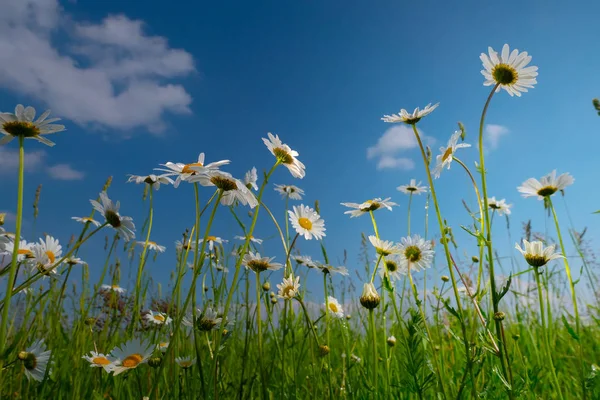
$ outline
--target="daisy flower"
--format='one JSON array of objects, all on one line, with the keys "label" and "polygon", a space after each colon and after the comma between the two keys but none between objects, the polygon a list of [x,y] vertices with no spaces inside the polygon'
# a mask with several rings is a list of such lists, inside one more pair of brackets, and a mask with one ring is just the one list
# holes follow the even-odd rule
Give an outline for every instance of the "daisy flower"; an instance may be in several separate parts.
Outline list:
[{"label": "daisy flower", "polygon": [[109,224],[122,235],[126,242],[135,237],[135,227],[131,217],[123,216],[119,215],[120,202],[113,203],[109,198],[105,191],[100,193],[101,204],[95,200],[90,200],[93,208],[105,217],[107,223]]},{"label": "daisy flower", "polygon": [[213,251],[215,243],[216,244],[221,245],[228,242],[228,241],[221,238],[220,237],[212,236],[208,235],[210,236],[207,236],[206,241],[209,247],[209,251]]},{"label": "daisy flower", "polygon": [[336,317],[338,318],[342,318],[344,317],[344,313],[342,308],[338,300],[331,296],[329,296],[328,295],[326,304],[324,304],[325,308],[332,314]]},{"label": "daisy flower", "polygon": [[420,110],[418,106],[411,114],[406,109],[401,109],[399,113],[390,115],[385,115],[381,118],[384,122],[393,123],[398,123],[403,122],[410,125],[413,125],[420,121],[420,119],[429,114],[438,107],[439,102],[432,106],[430,102],[423,110]]},{"label": "daisy flower", "polygon": [[65,258],[64,263],[71,266],[78,265],[87,265],[87,262],[84,261],[77,257],[70,256],[70,257]]},{"label": "daisy flower", "polygon": [[289,217],[292,225],[298,234],[303,235],[306,240],[312,239],[313,237],[317,240],[321,240],[325,235],[324,230],[325,232],[324,220],[320,218],[319,214],[311,208],[304,205],[293,206],[293,210],[288,210]]},{"label": "daisy flower", "polygon": [[454,153],[460,148],[467,148],[472,146],[466,143],[458,143],[458,140],[461,136],[461,132],[457,131],[451,136],[448,142],[446,147],[440,147],[440,154],[436,156],[436,165],[433,171],[434,177],[438,179],[444,167],[445,168],[450,169],[451,164],[453,160]]},{"label": "daisy flower", "polygon": [[268,139],[264,138],[262,140],[272,154],[276,157],[279,162],[287,168],[294,177],[302,179],[305,175],[305,165],[296,158],[299,154],[298,152],[293,150],[287,145],[282,143],[278,136],[268,132]]},{"label": "daisy flower", "polygon": [[19,353],[18,358],[22,361],[25,368],[25,374],[29,380],[32,379],[39,382],[42,381],[45,375],[51,353],[49,350],[44,350],[44,339],[39,339],[24,351]]},{"label": "daisy flower", "polygon": [[[33,249],[36,243],[29,243],[25,240],[20,240],[19,243],[17,253],[17,259],[19,263],[25,260],[34,258]],[[5,251],[12,256],[14,249],[14,239],[10,240],[5,247]]]},{"label": "daisy flower", "polygon": [[172,320],[167,314],[160,312],[155,312],[151,310],[143,317],[148,321],[157,325],[169,325],[172,321]]},{"label": "daisy flower", "polygon": [[101,290],[108,291],[112,291],[122,294],[126,292],[126,289],[123,288],[117,285],[112,285],[104,284],[102,285],[101,286]]},{"label": "daisy flower", "polygon": [[505,214],[510,216],[511,212],[510,207],[512,207],[512,204],[507,204],[505,199],[498,200],[497,201],[495,197],[490,197],[492,198],[488,198],[488,207],[498,213],[499,217]]},{"label": "daisy flower", "polygon": [[51,268],[55,265],[50,256],[52,254],[51,250],[48,254],[44,249],[44,247],[39,244],[35,244],[33,248],[33,257],[30,261],[31,267],[37,270],[44,275],[46,275],[49,273],[57,274],[56,268]]},{"label": "daisy flower", "polygon": [[391,211],[393,206],[397,206],[399,204],[389,201],[391,198],[388,197],[384,199],[380,198],[375,198],[364,202],[360,204],[356,203],[342,203],[340,204],[346,207],[354,209],[344,212],[344,214],[350,214],[351,218],[358,217],[366,213],[377,210],[383,207]]},{"label": "daisy flower", "polygon": [[296,296],[299,291],[300,285],[299,281],[301,277],[297,276],[294,280],[294,278],[290,276],[289,278],[284,278],[282,284],[277,284],[277,288],[279,289],[278,293],[278,297],[288,300],[292,299]]},{"label": "daisy flower", "polygon": [[407,271],[413,270],[418,271],[430,267],[432,262],[434,253],[431,241],[428,241],[422,238],[418,235],[414,235],[412,236],[402,238],[399,247],[399,255],[401,268]]},{"label": "daisy flower", "polygon": [[205,153],[200,153],[197,162],[188,164],[167,162],[166,164],[160,164],[167,168],[165,169],[157,168],[156,170],[167,172],[166,176],[177,176],[177,177],[173,185],[176,189],[178,187],[181,181],[187,181],[190,177],[202,172],[210,170],[218,170],[219,167],[229,164],[230,160],[223,160],[205,165]]},{"label": "daisy flower", "polygon": [[325,274],[333,274],[337,273],[344,276],[349,276],[349,272],[345,266],[341,266],[335,267],[335,266],[317,263],[315,263],[317,268],[322,272]]},{"label": "daisy flower", "polygon": [[402,267],[399,254],[393,254],[388,256],[383,260],[383,264],[384,268],[379,268],[379,276],[383,279],[387,270],[387,275],[390,281],[394,282],[401,279],[406,274],[406,270]]},{"label": "daisy flower", "polygon": [[293,185],[289,185],[275,184],[275,191],[281,194],[283,198],[287,197],[293,200],[302,200],[302,196],[305,194],[303,190]]},{"label": "daisy flower", "polygon": [[148,342],[138,339],[132,339],[118,347],[113,349],[110,355],[114,360],[115,358],[113,369],[112,369],[115,376],[120,374],[128,370],[137,368],[141,364],[146,363],[148,359],[152,354],[153,350]]},{"label": "daisy flower", "polygon": [[385,241],[380,239],[373,235],[370,235],[368,238],[372,245],[375,247],[377,254],[380,254],[382,256],[387,256],[392,254],[400,252],[398,246],[391,241]]},{"label": "daisy flower", "polygon": [[200,314],[196,321],[196,327],[201,331],[207,331],[219,329],[221,324],[224,320],[218,316],[217,312],[210,307],[207,307],[205,312],[202,314],[200,309],[197,310]]},{"label": "daisy flower", "polygon": [[523,197],[537,197],[539,201],[547,197],[551,196],[558,191],[563,191],[568,186],[574,184],[574,179],[569,173],[564,173],[557,177],[556,176],[556,170],[554,170],[549,174],[543,177],[542,177],[540,181],[534,178],[530,178],[517,188]]},{"label": "daisy flower", "polygon": [[544,247],[542,241],[529,242],[523,238],[524,250],[517,243],[515,247],[524,257],[527,263],[534,268],[538,268],[544,266],[550,261],[555,259],[564,258],[563,254],[555,253],[555,245],[551,245],[547,247]]},{"label": "daisy flower", "polygon": [[281,269],[283,265],[279,263],[273,263],[272,260],[276,257],[261,257],[260,253],[254,253],[250,251],[244,256],[243,261],[244,265],[248,268],[257,273],[263,272],[268,270],[273,271]]},{"label": "daisy flower", "polygon": [[236,200],[245,205],[249,205],[251,209],[257,206],[258,202],[253,193],[240,181],[229,174],[218,170],[207,170],[205,173],[193,176],[189,178],[189,182],[198,182],[203,186],[209,187],[213,186],[216,187],[222,191],[221,204],[226,205],[233,205]]},{"label": "daisy flower", "polygon": [[91,367],[99,367],[103,368],[107,372],[111,373],[113,366],[113,361],[111,361],[107,355],[93,351],[90,351],[90,355],[85,355],[81,357],[89,362]]},{"label": "daisy flower", "polygon": [[421,182],[416,183],[416,179],[411,179],[409,184],[407,185],[402,185],[396,188],[398,190],[406,194],[414,194],[418,195],[427,192],[427,187],[425,186],[421,186]]},{"label": "daisy flower", "polygon": [[256,191],[258,190],[257,181],[258,180],[257,171],[255,167],[252,168],[252,169],[247,172],[246,173],[244,179],[244,183],[248,189],[253,189]]},{"label": "daisy flower", "polygon": [[137,184],[141,184],[144,183],[157,190],[159,190],[161,184],[174,184],[173,180],[165,174],[161,175],[150,174],[150,175],[143,176],[133,175],[129,175],[127,183],[133,182]]},{"label": "daisy flower", "polygon": [[[259,245],[263,243],[263,240],[252,236],[250,236],[250,241],[256,244],[260,244]],[[244,241],[247,240],[247,237],[243,236],[234,236],[235,239],[242,240]]]},{"label": "daisy flower", "polygon": [[[166,247],[164,246],[159,245],[155,242],[151,241],[147,241],[147,248],[153,251],[163,253],[166,251]],[[146,241],[137,241],[136,244],[143,247],[146,245]]]},{"label": "daisy flower", "polygon": [[35,139],[42,143],[51,147],[56,144],[46,138],[43,135],[53,134],[65,130],[64,125],[52,124],[61,118],[47,118],[51,110],[47,110],[34,121],[36,110],[32,107],[25,108],[21,103],[15,107],[15,113],[0,113],[0,132],[5,136],[0,139],[0,146],[8,143],[17,137],[23,137],[27,139]]},{"label": "daisy flower", "polygon": [[314,261],[312,259],[310,256],[293,256],[293,257],[298,264],[304,265],[308,267],[309,268],[317,268],[318,264]]},{"label": "daisy flower", "polygon": [[359,300],[362,306],[370,310],[374,309],[379,305],[380,301],[380,297],[373,283],[369,282],[364,284],[362,294]]},{"label": "daisy flower", "polygon": [[181,367],[185,369],[189,368],[195,364],[196,364],[196,359],[190,356],[186,356],[188,357],[179,357],[175,358],[176,363]]},{"label": "daisy flower", "polygon": [[183,251],[184,250],[189,251],[193,251],[194,249],[194,244],[191,240],[187,240],[184,244],[182,241],[176,241],[175,243],[176,251],[179,252]]},{"label": "daisy flower", "polygon": [[71,217],[71,219],[84,224],[89,223],[93,224],[94,226],[98,227],[102,224],[92,218],[88,217]]},{"label": "daisy flower", "polygon": [[169,344],[169,342],[160,342],[157,344],[157,348],[161,353],[165,353],[168,348]]},{"label": "daisy flower", "polygon": [[516,48],[511,52],[508,44],[504,44],[500,57],[491,47],[488,47],[489,56],[483,52],[480,56],[484,68],[481,72],[485,79],[484,86],[491,86],[498,85],[497,92],[502,88],[508,92],[511,96],[515,95],[520,97],[522,92],[528,92],[527,88],[533,88],[537,81],[536,79],[538,67],[534,66],[527,66],[530,62],[532,58],[527,52],[520,52]]},{"label": "daisy flower", "polygon": [[217,264],[215,268],[216,268],[216,270],[220,272],[227,273],[229,272],[228,268],[220,264]]}]

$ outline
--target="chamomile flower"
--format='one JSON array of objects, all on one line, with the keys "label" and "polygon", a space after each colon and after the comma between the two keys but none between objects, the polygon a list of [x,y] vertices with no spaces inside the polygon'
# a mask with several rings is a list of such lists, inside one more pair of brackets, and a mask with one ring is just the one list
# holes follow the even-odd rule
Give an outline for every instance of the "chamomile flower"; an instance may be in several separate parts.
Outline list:
[{"label": "chamomile flower", "polygon": [[318,264],[314,261],[312,259],[310,256],[293,256],[297,263],[303,265],[307,266],[309,268],[317,268]]},{"label": "chamomile flower", "polygon": [[[19,263],[27,259],[32,259],[34,256],[33,249],[36,243],[29,243],[25,240],[20,240],[19,243],[17,253],[17,259]],[[5,247],[5,251],[12,256],[14,249],[14,238],[9,241],[9,242]]]},{"label": "chamomile flower", "polygon": [[0,113],[0,134],[6,135],[0,139],[0,146],[6,144],[15,138],[22,137],[26,139],[35,139],[42,143],[51,147],[56,144],[46,138],[43,135],[53,134],[65,130],[64,125],[52,124],[61,118],[47,118],[51,110],[47,110],[34,121],[36,110],[32,107],[25,108],[21,103],[15,107],[15,113]]},{"label": "chamomile flower", "polygon": [[289,278],[284,278],[282,284],[277,284],[277,288],[279,289],[278,293],[278,297],[287,300],[293,299],[299,292],[300,284],[299,282],[301,277],[297,276],[294,279],[291,275]]},{"label": "chamomile flower", "polygon": [[248,189],[251,189],[258,190],[257,181],[258,180],[257,171],[255,167],[252,168],[252,169],[247,172],[246,173],[244,179],[244,183]]},{"label": "chamomile flower", "polygon": [[391,211],[393,206],[397,206],[398,204],[390,201],[390,197],[384,199],[380,198],[375,198],[364,202],[360,204],[358,203],[340,203],[344,206],[353,209],[344,212],[344,214],[350,214],[351,218],[358,217],[366,213],[377,210],[383,207]]},{"label": "chamomile flower", "polygon": [[[196,328],[201,331],[209,331],[219,329],[223,319],[218,316],[217,312],[208,306],[204,312],[200,309],[196,309]],[[193,319],[185,317],[184,318],[182,323],[186,326],[193,327]]]},{"label": "chamomile flower", "polygon": [[338,266],[338,267],[330,265],[315,263],[317,268],[322,272],[325,274],[339,274],[345,276],[349,276],[349,274],[348,269],[344,266]]},{"label": "chamomile flower", "polygon": [[160,342],[157,344],[157,348],[161,353],[165,353],[167,351],[169,344],[169,342]]},{"label": "chamomile flower", "polygon": [[191,182],[198,182],[203,186],[212,186],[216,187],[222,191],[221,204],[226,205],[233,205],[235,201],[238,201],[244,205],[249,205],[251,209],[258,205],[258,201],[252,192],[240,181],[229,174],[218,170],[208,170],[202,174],[191,176],[188,180]]},{"label": "chamomile flower", "polygon": [[188,164],[167,162],[166,164],[160,164],[167,168],[157,168],[157,170],[167,172],[166,176],[176,176],[176,179],[173,185],[176,189],[178,187],[181,181],[186,181],[191,177],[205,171],[214,170],[218,170],[221,166],[229,164],[230,160],[223,160],[216,162],[205,164],[205,153],[200,153],[197,162]]},{"label": "chamomile flower", "polygon": [[368,236],[370,243],[375,247],[377,254],[382,256],[386,256],[400,252],[398,246],[391,241],[382,240],[373,235]]},{"label": "chamomile flower", "polygon": [[207,235],[206,241],[209,247],[209,251],[213,251],[215,244],[220,245],[221,245],[228,242],[228,241],[216,236],[209,235],[208,237]]},{"label": "chamomile flower", "polygon": [[539,182],[536,178],[530,178],[517,188],[523,197],[537,197],[539,201],[547,197],[551,196],[558,191],[563,191],[568,186],[574,184],[574,178],[568,173],[564,173],[557,177],[556,176],[556,170],[553,170],[551,173],[541,178]]},{"label": "chamomile flower", "polygon": [[151,345],[147,341],[138,339],[132,339],[118,347],[114,348],[109,356],[115,359],[112,370],[115,376],[120,374],[128,370],[137,368],[141,364],[146,363],[148,359],[152,354],[153,350]]},{"label": "chamomile flower", "polygon": [[282,143],[278,136],[268,132],[268,139],[264,138],[262,140],[269,150],[277,159],[283,165],[287,168],[294,177],[302,179],[305,175],[305,165],[296,158],[300,155],[298,152],[293,150],[287,145]]},{"label": "chamomile flower", "polygon": [[461,132],[457,131],[451,136],[448,142],[446,147],[440,147],[440,154],[436,156],[436,165],[434,168],[433,173],[435,178],[439,178],[441,173],[444,168],[450,169],[451,164],[453,160],[454,155],[459,148],[467,148],[472,146],[466,143],[458,143],[458,139],[461,137]]},{"label": "chamomile flower", "polygon": [[438,107],[439,102],[432,106],[430,102],[423,110],[420,110],[418,106],[411,114],[406,109],[401,109],[399,113],[390,115],[385,115],[381,118],[384,122],[393,123],[399,123],[403,122],[410,125],[413,125],[420,121],[420,119],[429,114]]},{"label": "chamomile flower", "polygon": [[293,185],[289,185],[275,184],[275,191],[281,194],[284,198],[286,197],[293,200],[302,200],[302,196],[305,194],[303,190]]},{"label": "chamomile flower", "polygon": [[326,304],[324,304],[326,310],[338,318],[342,318],[344,317],[344,313],[342,307],[336,298],[329,296],[328,295]]},{"label": "chamomile flower", "polygon": [[176,363],[182,368],[185,369],[189,368],[194,365],[196,364],[196,359],[190,356],[186,356],[188,357],[179,357],[175,358]]},{"label": "chamomile flower", "polygon": [[425,186],[421,186],[421,182],[416,183],[416,179],[411,179],[409,184],[397,187],[397,191],[398,190],[406,194],[414,194],[418,195],[427,192],[427,187]]},{"label": "chamomile flower", "polygon": [[387,275],[390,281],[394,282],[401,279],[406,273],[406,269],[403,268],[401,263],[399,254],[392,254],[382,259],[382,268],[379,269],[379,276],[383,279],[387,270]]},{"label": "chamomile flower", "polygon": [[488,198],[488,207],[494,211],[497,212],[499,216],[506,215],[510,215],[511,213],[510,207],[512,207],[512,204],[507,204],[505,199],[498,200],[497,201],[495,197],[490,197],[492,198]]},{"label": "chamomile flower", "polygon": [[172,320],[167,314],[160,312],[156,312],[151,310],[143,317],[149,322],[158,325],[169,325],[172,321]]},{"label": "chamomile flower", "polygon": [[320,218],[319,214],[316,211],[309,207],[304,205],[293,206],[293,210],[288,210],[289,217],[292,225],[298,234],[303,235],[306,240],[312,239],[313,237],[317,240],[321,240],[325,235],[324,230],[325,232],[324,220]]},{"label": "chamomile flower", "polygon": [[57,274],[56,268],[51,268],[54,266],[54,262],[51,261],[50,255],[53,255],[51,250],[48,254],[45,250],[44,247],[39,244],[35,244],[33,248],[33,259],[29,260],[29,264],[32,268],[37,270],[44,275],[51,273]]},{"label": "chamomile flower", "polygon": [[194,251],[195,245],[195,243],[190,240],[186,240],[185,243],[181,241],[176,241],[175,243],[176,251],[179,252],[186,251],[190,251],[190,252]]},{"label": "chamomile flower", "polygon": [[117,285],[112,285],[104,284],[102,285],[101,286],[101,290],[108,291],[112,291],[120,294],[124,294],[126,291],[127,290]]},{"label": "chamomile flower", "polygon": [[104,191],[100,193],[100,203],[95,200],[90,200],[91,203],[94,209],[100,213],[113,228],[122,235],[126,242],[135,237],[135,227],[131,217],[123,216],[119,215],[120,202],[113,203],[113,202]]},{"label": "chamomile flower", "polygon": [[515,247],[524,257],[527,263],[534,268],[538,268],[544,266],[550,261],[555,259],[564,258],[563,254],[555,253],[556,246],[552,245],[545,247],[541,241],[529,242],[523,238],[524,250],[517,243]]},{"label": "chamomile flower", "polygon": [[174,184],[174,181],[170,177],[165,174],[161,175],[149,174],[151,175],[142,176],[134,175],[130,175],[127,181],[128,183],[133,182],[137,184],[141,184],[143,183],[147,184],[154,189],[159,190],[161,184]]},{"label": "chamomile flower", "polygon": [[401,268],[410,272],[410,270],[418,271],[430,267],[432,262],[434,253],[431,242],[424,239],[418,235],[414,235],[409,237],[403,237],[399,245],[399,256]]},{"label": "chamomile flower", "polygon": [[480,56],[484,68],[481,72],[485,79],[484,86],[491,86],[498,85],[497,92],[502,88],[508,92],[511,96],[515,95],[520,97],[522,92],[528,92],[527,88],[533,88],[537,81],[536,79],[538,67],[534,66],[527,66],[530,62],[532,58],[527,52],[520,52],[516,48],[511,52],[508,44],[504,44],[502,51],[500,55],[490,47],[488,47],[489,56],[483,52]]},{"label": "chamomile flower", "polygon": [[94,368],[95,367],[99,367],[103,368],[107,372],[111,372],[113,367],[113,361],[108,357],[110,356],[100,353],[94,351],[90,351],[90,355],[85,355],[81,357],[90,363],[90,367]]},{"label": "chamomile flower", "polygon": [[[259,245],[263,243],[263,240],[252,236],[251,235],[249,240],[254,243]],[[247,240],[247,237],[243,236],[234,236],[235,239],[242,240],[244,241]]]},{"label": "chamomile flower", "polygon": [[[147,248],[153,251],[163,253],[166,251],[166,247],[164,246],[159,245],[155,242],[151,241],[147,241]],[[136,244],[142,247],[146,246],[146,242],[144,241],[137,241]]]},{"label": "chamomile flower", "polygon": [[92,218],[88,217],[71,217],[71,219],[84,224],[89,223],[97,227],[101,226],[101,223],[97,221]]},{"label": "chamomile flower", "polygon": [[257,273],[263,272],[268,270],[273,271],[281,269],[283,265],[279,263],[273,263],[272,260],[276,257],[261,257],[260,253],[254,253],[250,251],[244,256],[243,261],[244,265],[248,268]]},{"label": "chamomile flower", "polygon": [[44,339],[39,339],[28,348],[26,350],[19,353],[18,358],[23,362],[25,375],[27,376],[28,380],[32,379],[39,382],[42,381],[45,375],[48,364],[51,354],[51,350],[45,350]]},{"label": "chamomile flower", "polygon": [[70,266],[79,265],[87,265],[87,262],[86,262],[81,259],[77,257],[70,256],[66,258],[65,257],[64,263]]},{"label": "chamomile flower", "polygon": [[362,306],[367,309],[371,310],[375,308],[379,305],[381,298],[372,282],[364,283],[363,290],[362,294],[359,300]]}]

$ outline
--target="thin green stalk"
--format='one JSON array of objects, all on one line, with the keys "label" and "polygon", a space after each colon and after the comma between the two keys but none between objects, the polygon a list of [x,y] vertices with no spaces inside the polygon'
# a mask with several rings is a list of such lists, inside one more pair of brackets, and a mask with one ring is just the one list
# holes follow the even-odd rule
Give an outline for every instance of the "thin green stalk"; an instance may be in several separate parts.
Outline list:
[{"label": "thin green stalk", "polygon": [[409,236],[410,238],[411,232],[411,206],[413,194],[413,192],[410,192],[409,197],[408,207],[407,214],[407,236]]},{"label": "thin green stalk", "polygon": [[263,390],[262,395],[263,398],[268,398],[267,384],[265,375],[264,371],[263,358],[263,350],[262,331],[261,302],[262,304],[261,298],[262,288],[260,282],[260,272],[256,271],[256,310],[258,342],[258,356],[259,370],[261,377],[261,382]]},{"label": "thin green stalk", "polygon": [[371,352],[372,358],[372,373],[371,377],[372,381],[371,383],[374,388],[374,392],[376,397],[378,396],[378,376],[377,372],[378,364],[377,348],[376,341],[376,330],[374,317],[374,313],[373,309],[369,309],[369,321],[371,334],[372,344]]},{"label": "thin green stalk", "polygon": [[[326,310],[325,311],[325,326],[326,334],[327,346],[331,346],[330,335],[330,320],[329,301],[327,287],[327,274],[323,272],[323,277],[324,293]],[[331,354],[329,353],[326,355],[328,367],[328,377],[329,395],[331,399],[333,397],[333,393],[331,371]]]}]

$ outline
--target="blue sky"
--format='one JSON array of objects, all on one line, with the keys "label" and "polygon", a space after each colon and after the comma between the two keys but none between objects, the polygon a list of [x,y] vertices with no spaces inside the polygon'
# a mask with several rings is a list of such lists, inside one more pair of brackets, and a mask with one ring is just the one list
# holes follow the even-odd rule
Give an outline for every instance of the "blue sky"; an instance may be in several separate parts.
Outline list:
[{"label": "blue sky", "polygon": [[[589,226],[589,238],[597,240],[596,216],[590,213],[598,209],[595,160],[600,123],[590,99],[600,96],[599,58],[596,15],[600,15],[600,3],[582,0],[567,7],[559,1],[508,1],[503,3],[422,1],[405,8],[398,2],[189,2],[166,8],[164,2],[91,2],[27,0],[11,4],[0,18],[0,110],[12,111],[17,103],[52,109],[69,129],[55,136],[56,147],[49,149],[36,142],[27,142],[28,160],[25,191],[25,236],[33,241],[31,207],[36,186],[44,185],[35,235],[48,231],[65,242],[80,227],[69,217],[90,212],[88,199],[96,197],[107,176],[115,177],[108,194],[121,201],[123,215],[132,215],[140,229],[147,209],[141,201],[142,187],[125,183],[128,174],[146,174],[165,161],[190,163],[203,151],[209,161],[232,159],[226,170],[239,177],[253,166],[267,170],[274,161],[260,139],[273,131],[298,152],[308,171],[305,179],[297,180],[281,167],[271,182],[297,185],[306,191],[305,204],[319,200],[327,228],[326,244],[332,259],[340,259],[347,249],[350,269],[363,268],[356,263],[361,231],[372,232],[368,217],[349,220],[339,202],[360,202],[373,197],[392,197],[401,207],[377,213],[382,237],[395,241],[405,234],[407,198],[394,189],[411,178],[426,181],[417,147],[399,129],[398,150],[386,149],[387,156],[399,161],[396,168],[378,168],[379,157],[367,158],[367,152],[392,126],[381,122],[380,116],[440,101],[440,107],[418,125],[436,152],[447,141],[460,120],[467,126],[467,142],[475,144],[479,117],[489,89],[482,85],[480,54],[490,46],[499,51],[504,43],[529,52],[539,69],[538,85],[519,99],[502,92],[494,97],[486,122],[506,128],[507,133],[486,139],[490,194],[514,204],[511,218],[513,242],[520,237],[520,223],[532,217],[536,232],[546,229],[541,201],[521,198],[515,188],[530,176],[539,178],[554,169],[572,174],[577,182],[567,190],[567,199],[576,229]],[[187,184],[175,189],[165,186],[156,197],[156,216],[152,239],[171,250],[147,269],[156,280],[166,280],[173,267],[174,242],[193,221],[193,189]],[[455,166],[436,181],[444,215],[456,233],[469,221],[460,200],[464,199],[474,207],[474,198],[465,175]],[[16,201],[16,142],[0,149],[1,210],[14,213]],[[266,238],[265,251],[283,261],[271,221],[262,213],[256,236]],[[227,209],[222,208],[213,234],[230,239],[239,232]],[[423,197],[413,201],[413,232],[423,234]],[[82,249],[81,256],[100,269],[100,242]],[[283,203],[271,188],[265,200],[279,217],[283,215]],[[497,223],[499,249],[504,255],[512,252],[503,225]],[[474,244],[462,235],[460,255],[473,252]],[[301,250],[318,257],[318,244],[301,242]],[[463,159],[472,167],[477,155],[474,147],[463,152]],[[556,200],[564,230],[569,226],[562,200]],[[433,222],[429,232],[438,231]],[[204,190],[204,200],[212,193]]]}]

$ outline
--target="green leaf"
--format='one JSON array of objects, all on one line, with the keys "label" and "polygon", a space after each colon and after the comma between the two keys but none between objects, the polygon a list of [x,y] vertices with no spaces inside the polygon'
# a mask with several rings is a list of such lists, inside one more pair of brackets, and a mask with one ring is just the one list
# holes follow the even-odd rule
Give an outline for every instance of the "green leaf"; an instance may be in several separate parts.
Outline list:
[{"label": "green leaf", "polygon": [[505,296],[508,291],[510,287],[512,280],[512,273],[511,273],[508,278],[505,285],[501,288],[500,292],[497,294],[498,298],[498,302]]},{"label": "green leaf", "polygon": [[384,276],[383,282],[383,286],[388,292],[392,293],[394,292],[394,288],[393,288],[389,279],[387,276]]},{"label": "green leaf", "polygon": [[455,308],[452,307],[449,303],[449,299],[442,299],[443,304],[447,311],[460,320],[461,319],[459,314],[458,313]]},{"label": "green leaf", "polygon": [[568,332],[575,340],[580,341],[580,337],[578,335],[573,329],[564,315],[561,318],[564,325]]}]

